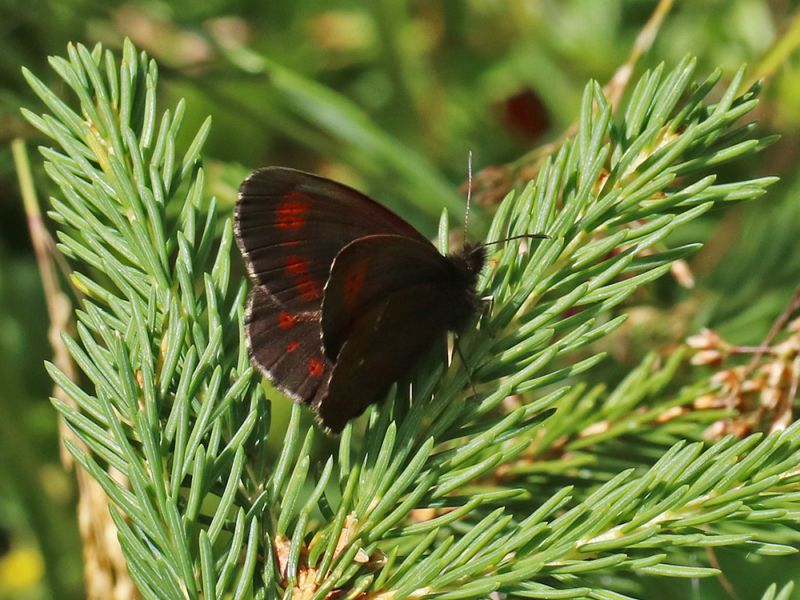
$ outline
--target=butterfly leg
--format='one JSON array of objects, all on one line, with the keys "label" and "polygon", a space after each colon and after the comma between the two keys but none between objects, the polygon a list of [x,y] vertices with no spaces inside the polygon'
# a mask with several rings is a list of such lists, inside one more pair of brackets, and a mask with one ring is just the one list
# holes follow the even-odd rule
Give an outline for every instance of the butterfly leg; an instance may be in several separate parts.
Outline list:
[{"label": "butterfly leg", "polygon": [[472,377],[472,373],[469,365],[464,355],[460,345],[458,337],[455,337],[454,341],[454,345],[457,352],[464,367],[467,378],[472,389],[473,394],[476,398],[478,394]]},{"label": "butterfly leg", "polygon": [[491,316],[494,309],[495,298],[494,295],[490,295],[479,298],[481,302],[484,306],[484,310],[483,312],[484,316]]},{"label": "butterfly leg", "polygon": [[492,325],[490,318],[494,309],[495,301],[495,295],[490,295],[479,298],[482,306],[481,311],[480,328],[488,333],[491,338],[497,337],[498,329]]}]

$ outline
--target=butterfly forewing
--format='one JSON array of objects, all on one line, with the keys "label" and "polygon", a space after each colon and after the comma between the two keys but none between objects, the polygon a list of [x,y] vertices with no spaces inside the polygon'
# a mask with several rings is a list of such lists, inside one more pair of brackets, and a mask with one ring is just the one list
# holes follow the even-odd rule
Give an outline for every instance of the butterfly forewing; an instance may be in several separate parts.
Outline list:
[{"label": "butterfly forewing", "polygon": [[323,288],[327,280],[334,257],[347,244],[355,239],[373,234],[390,233],[425,240],[414,228],[390,211],[353,189],[324,178],[291,169],[269,167],[255,172],[242,184],[235,214],[237,237],[251,276],[283,305],[296,311],[317,310],[320,306]]}]

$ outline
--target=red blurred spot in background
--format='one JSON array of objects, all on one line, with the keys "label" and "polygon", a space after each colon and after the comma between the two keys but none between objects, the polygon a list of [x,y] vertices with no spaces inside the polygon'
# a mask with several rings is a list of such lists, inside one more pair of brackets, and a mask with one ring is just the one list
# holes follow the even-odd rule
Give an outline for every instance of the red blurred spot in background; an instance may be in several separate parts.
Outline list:
[{"label": "red blurred spot in background", "polygon": [[550,128],[551,123],[546,107],[536,92],[529,87],[502,100],[498,106],[501,119],[506,128],[513,134],[530,141],[536,140]]}]

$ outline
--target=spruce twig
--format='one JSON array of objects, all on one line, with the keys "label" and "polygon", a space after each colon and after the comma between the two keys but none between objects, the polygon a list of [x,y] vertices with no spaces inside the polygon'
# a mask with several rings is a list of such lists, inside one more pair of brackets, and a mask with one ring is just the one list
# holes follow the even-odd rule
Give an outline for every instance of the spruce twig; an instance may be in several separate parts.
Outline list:
[{"label": "spruce twig", "polygon": [[[479,598],[497,591],[520,597],[551,598],[560,594],[618,599],[611,576],[703,577],[717,574],[717,569],[691,564],[706,546],[725,545],[774,556],[796,551],[776,538],[775,528],[795,526],[800,476],[800,430],[794,425],[774,435],[722,440],[712,445],[671,439],[648,457],[617,456],[591,485],[566,485],[556,472],[541,495],[524,482],[497,483],[491,476],[519,459],[552,431],[567,432],[559,406],[583,406],[582,374],[603,359],[596,353],[575,360],[576,352],[618,327],[626,316],[614,313],[625,300],[699,245],[658,246],[675,230],[719,205],[761,197],[773,177],[717,184],[714,169],[766,146],[741,119],[755,106],[758,87],[741,90],[742,70],[715,104],[705,100],[720,73],[696,85],[693,59],[642,74],[623,113],[616,115],[598,83],[587,84],[576,134],[546,160],[535,181],[500,204],[487,241],[533,232],[548,233],[549,240],[514,240],[496,247],[479,286],[495,303],[460,340],[465,358],[474,369],[475,399],[461,360],[448,365],[433,351],[413,376],[412,386],[398,385],[388,399],[342,432],[336,453],[318,460],[314,453],[315,430],[301,425],[302,407],[295,406],[277,458],[264,456],[270,408],[249,361],[241,334],[245,282],[230,279],[231,220],[205,196],[201,149],[211,123],[204,123],[183,155],[175,145],[185,108],[182,102],[159,117],[156,112],[157,66],[127,42],[120,65],[108,50],[69,46],[67,56],[50,62],[78,99],[77,112],[28,71],[24,74],[51,114],[23,113],[56,147],[42,149],[48,173],[61,190],[49,214],[58,226],[59,247],[75,264],[74,281],[87,297],[77,312],[76,335],[63,341],[89,383],[81,388],[51,364],[47,370],[79,408],[53,402],[89,452],[71,443],[68,448],[108,493],[133,580],[145,598],[408,598]],[[648,387],[646,367],[602,403],[607,417],[617,422],[658,386]],[[508,396],[525,397],[516,407],[503,408]],[[653,416],[631,424],[641,429]]]}]

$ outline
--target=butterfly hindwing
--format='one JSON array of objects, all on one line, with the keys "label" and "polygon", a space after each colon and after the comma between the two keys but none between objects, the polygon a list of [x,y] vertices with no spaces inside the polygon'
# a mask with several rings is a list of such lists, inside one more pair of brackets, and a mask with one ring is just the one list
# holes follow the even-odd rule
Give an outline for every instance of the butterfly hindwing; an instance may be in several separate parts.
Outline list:
[{"label": "butterfly hindwing", "polygon": [[351,242],[336,256],[324,292],[322,315],[322,338],[326,355],[330,358],[336,358],[344,342],[351,334],[354,324],[368,312],[373,305],[393,293],[412,287],[435,283],[439,286],[445,286],[451,273],[446,258],[439,253],[431,243],[397,235],[376,235],[362,238]]},{"label": "butterfly hindwing", "polygon": [[434,341],[446,331],[444,324],[448,307],[447,294],[437,284],[422,284],[398,290],[376,302],[351,326],[349,335],[342,345],[336,360],[325,395],[314,407],[323,425],[334,433],[340,431],[349,420],[361,414],[371,404],[383,399],[393,382],[405,376]]},{"label": "butterfly hindwing", "polygon": [[431,243],[394,235],[375,235],[356,240],[344,248],[335,258],[323,299],[322,324],[324,351],[334,364],[326,395],[316,407],[323,425],[334,431],[340,430],[348,420],[362,413],[368,405],[382,399],[393,382],[406,375],[422,354],[453,325],[453,315],[472,311],[472,300],[459,280],[459,273],[448,258],[441,255]]}]

